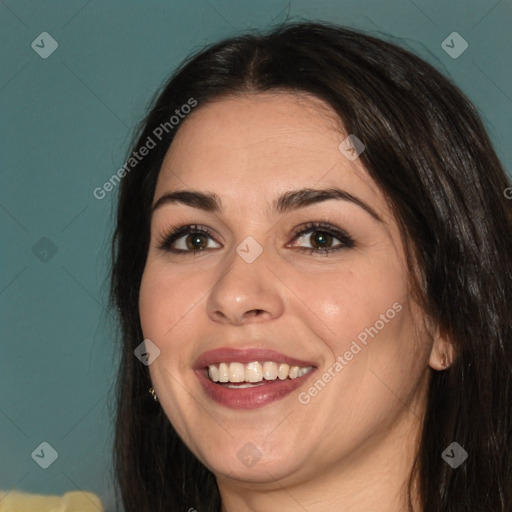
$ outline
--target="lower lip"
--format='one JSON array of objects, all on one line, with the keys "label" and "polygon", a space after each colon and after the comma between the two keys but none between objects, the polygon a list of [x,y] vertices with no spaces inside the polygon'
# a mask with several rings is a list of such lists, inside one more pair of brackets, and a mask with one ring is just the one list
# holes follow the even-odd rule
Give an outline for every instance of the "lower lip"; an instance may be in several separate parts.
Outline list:
[{"label": "lower lip", "polygon": [[216,402],[224,406],[235,409],[253,409],[261,407],[285,397],[304,384],[309,377],[315,372],[315,368],[307,374],[301,377],[294,379],[276,380],[260,386],[240,389],[228,388],[210,381],[206,374],[206,370],[196,370],[196,373],[207,395]]}]

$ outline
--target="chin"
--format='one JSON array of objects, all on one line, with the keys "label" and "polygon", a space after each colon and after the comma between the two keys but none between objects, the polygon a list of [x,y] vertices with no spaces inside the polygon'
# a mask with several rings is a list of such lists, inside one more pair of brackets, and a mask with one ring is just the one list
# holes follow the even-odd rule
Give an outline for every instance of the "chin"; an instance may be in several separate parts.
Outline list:
[{"label": "chin", "polygon": [[[304,466],[304,461],[294,461],[290,459],[297,450],[290,450],[290,454],[283,451],[277,453],[273,452],[270,457],[264,455],[253,443],[248,442],[227,457],[228,450],[223,450],[216,454],[212,454],[206,459],[201,458],[204,465],[218,477],[229,476],[230,479],[238,480],[249,483],[271,483],[286,477],[298,471]],[[219,457],[222,457],[222,461],[219,461]]]}]

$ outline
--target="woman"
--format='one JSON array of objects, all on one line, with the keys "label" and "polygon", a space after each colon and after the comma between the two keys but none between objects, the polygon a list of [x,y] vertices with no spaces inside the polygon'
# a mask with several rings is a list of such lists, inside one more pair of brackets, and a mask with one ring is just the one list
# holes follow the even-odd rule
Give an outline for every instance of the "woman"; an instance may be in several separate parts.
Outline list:
[{"label": "woman", "polygon": [[195,55],[180,67],[161,92],[143,123],[122,177],[113,255],[112,297],[120,315],[123,347],[119,374],[115,456],[121,495],[127,511],[258,511],[262,510],[353,511],[511,511],[511,406],[512,203],[504,196],[510,184],[472,104],[456,87],[425,62],[398,47],[360,33],[324,23],[296,23],[277,28],[267,35],[247,35],[223,41]]}]

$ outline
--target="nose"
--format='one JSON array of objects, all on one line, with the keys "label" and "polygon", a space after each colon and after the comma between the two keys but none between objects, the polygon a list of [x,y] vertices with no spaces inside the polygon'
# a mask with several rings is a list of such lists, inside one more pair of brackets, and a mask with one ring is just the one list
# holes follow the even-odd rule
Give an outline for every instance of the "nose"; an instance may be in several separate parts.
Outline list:
[{"label": "nose", "polygon": [[272,266],[264,250],[256,260],[251,263],[246,262],[239,254],[234,251],[226,262],[218,279],[209,294],[206,306],[209,317],[216,322],[235,325],[242,325],[249,322],[261,322],[277,318],[283,314],[284,308],[283,294],[284,288],[280,280],[276,277],[277,271]]}]

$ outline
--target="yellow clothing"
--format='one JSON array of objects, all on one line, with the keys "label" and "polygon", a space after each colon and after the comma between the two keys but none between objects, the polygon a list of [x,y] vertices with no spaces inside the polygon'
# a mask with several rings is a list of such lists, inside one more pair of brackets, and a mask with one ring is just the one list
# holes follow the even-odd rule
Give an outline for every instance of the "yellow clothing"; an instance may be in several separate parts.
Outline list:
[{"label": "yellow clothing", "polygon": [[0,512],[103,512],[103,506],[98,496],[93,493],[89,492],[76,491],[68,492],[61,496],[55,495],[42,495],[16,491],[5,491],[0,491]]}]

